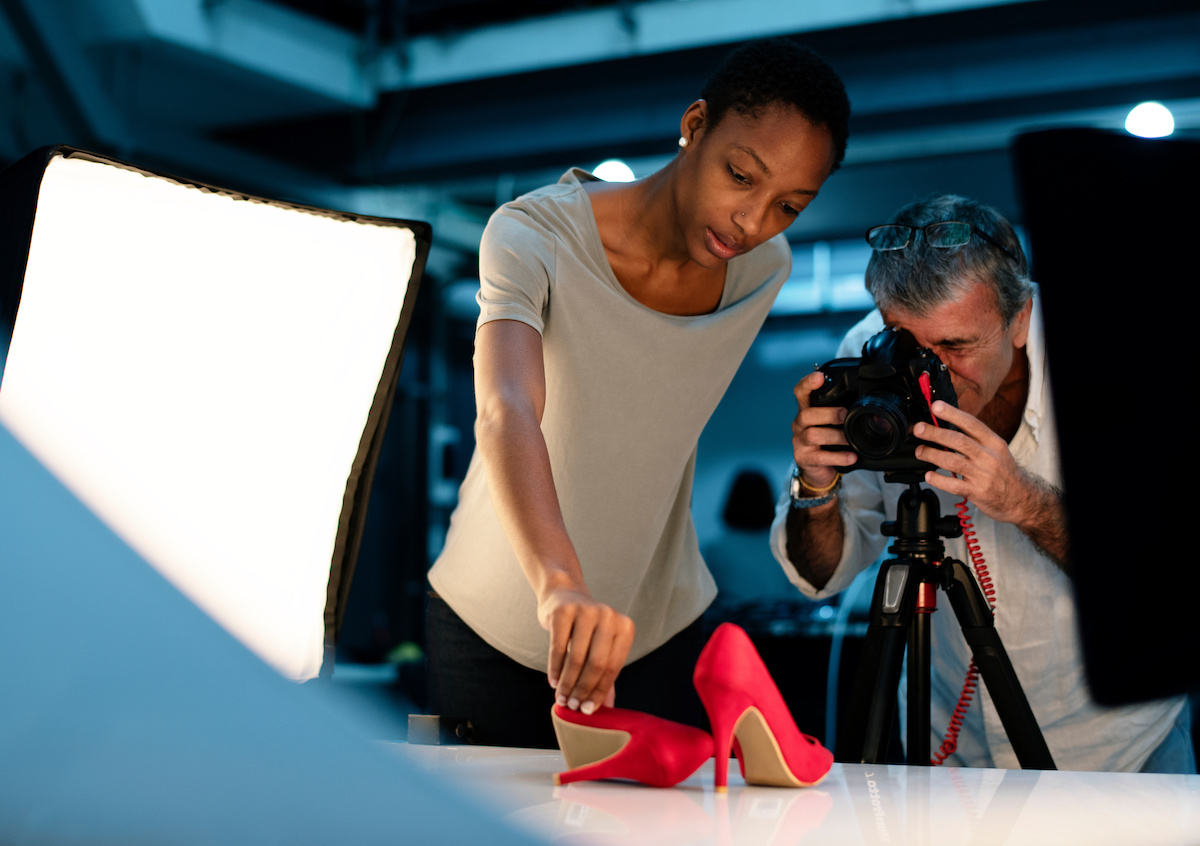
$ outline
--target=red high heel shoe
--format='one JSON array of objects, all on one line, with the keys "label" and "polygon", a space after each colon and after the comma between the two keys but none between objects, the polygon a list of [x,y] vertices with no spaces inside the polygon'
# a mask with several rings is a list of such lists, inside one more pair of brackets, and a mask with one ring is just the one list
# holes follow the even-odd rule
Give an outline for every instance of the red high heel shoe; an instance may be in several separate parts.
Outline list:
[{"label": "red high heel shoe", "polygon": [[795,787],[809,786],[819,782],[830,769],[834,756],[815,739],[803,734],[797,729],[783,698],[747,634],[736,625],[725,623],[719,626],[703,650],[694,672],[694,683],[708,714],[713,733],[716,791],[727,790],[727,772],[731,749],[737,753],[745,781],[750,784]]},{"label": "red high heel shoe", "polygon": [[578,781],[601,779],[632,779],[655,787],[670,787],[687,778],[713,755],[712,737],[702,730],[640,712],[625,709],[601,707],[590,716],[555,704],[552,710],[553,724],[568,770],[554,776],[556,786]]}]

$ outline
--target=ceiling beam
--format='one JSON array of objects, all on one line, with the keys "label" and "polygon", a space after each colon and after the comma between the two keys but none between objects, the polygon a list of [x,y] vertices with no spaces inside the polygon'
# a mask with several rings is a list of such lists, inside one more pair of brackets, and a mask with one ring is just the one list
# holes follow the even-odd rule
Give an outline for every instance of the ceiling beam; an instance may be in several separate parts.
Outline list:
[{"label": "ceiling beam", "polygon": [[19,41],[35,75],[50,94],[59,118],[64,122],[74,142],[84,146],[100,147],[119,156],[127,156],[133,144],[133,137],[123,116],[99,82],[92,66],[57,3],[46,0],[0,0],[0,6]]},{"label": "ceiling beam", "polygon": [[210,56],[250,72],[268,76],[328,98],[332,104],[366,109],[375,105],[378,89],[369,51],[356,35],[264,0],[131,0],[137,10],[136,27],[129,27],[129,18],[122,18],[122,25],[106,33],[106,38],[127,40],[148,39]]},{"label": "ceiling beam", "polygon": [[[859,48],[850,35],[840,34],[832,52],[819,43],[845,81],[853,106],[852,133],[846,163],[1004,148],[1020,129],[1082,119],[1088,125],[1119,126],[1120,111],[1145,96],[1190,102],[1200,97],[1200,11],[1146,20],[1090,22],[1085,18],[1042,32],[980,30],[972,16],[945,23],[944,39],[932,44],[903,41]],[[403,103],[403,122],[380,159],[374,178],[423,181],[471,172],[520,169],[526,161],[581,163],[593,156],[633,156],[669,153],[682,112],[698,92],[705,70],[723,51],[635,59],[413,92]]]},{"label": "ceiling beam", "polygon": [[385,90],[428,87],[472,79],[483,79],[737,42],[757,37],[808,32],[1009,4],[1014,0],[841,0],[834,3],[820,0],[653,0],[570,12],[466,30],[452,35],[421,36],[407,41],[398,52],[383,56],[380,78]]}]

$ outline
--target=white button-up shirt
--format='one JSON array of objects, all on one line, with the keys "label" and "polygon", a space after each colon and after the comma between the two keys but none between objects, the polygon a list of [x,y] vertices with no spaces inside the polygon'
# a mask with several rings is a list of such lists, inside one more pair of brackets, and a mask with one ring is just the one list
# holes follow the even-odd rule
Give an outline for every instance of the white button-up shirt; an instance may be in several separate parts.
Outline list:
[{"label": "white button-up shirt", "polygon": [[[969,515],[995,591],[995,625],[1059,770],[1137,771],[1167,735],[1186,700],[1182,697],[1119,707],[1101,707],[1093,701],[1086,686],[1071,582],[1065,573],[1015,526],[994,521],[970,506]],[[786,556],[787,493],[781,498],[771,533],[771,548],[791,581],[809,598],[820,599],[842,591],[882,554],[888,541],[879,531],[882,521],[896,519],[896,503],[906,485],[885,483],[880,472],[854,471],[844,476],[839,501],[845,529],[840,565],[821,591],[800,577]],[[1017,464],[1061,489],[1058,443],[1045,360],[1039,303],[1036,294],[1026,350],[1030,365],[1029,392],[1021,424],[1009,447]],[[943,594],[933,621],[931,688],[933,749],[938,749],[962,689],[972,655],[947,599]],[[957,750],[947,761],[960,766],[1018,768],[1019,764],[982,678],[958,739]],[[884,327],[879,311],[873,312],[846,334],[837,355],[858,357],[865,341]],[[945,540],[946,555],[971,565],[964,539]],[[942,515],[955,515],[961,498],[937,490]],[[1086,578],[1086,563],[1079,565],[1080,577]]]}]

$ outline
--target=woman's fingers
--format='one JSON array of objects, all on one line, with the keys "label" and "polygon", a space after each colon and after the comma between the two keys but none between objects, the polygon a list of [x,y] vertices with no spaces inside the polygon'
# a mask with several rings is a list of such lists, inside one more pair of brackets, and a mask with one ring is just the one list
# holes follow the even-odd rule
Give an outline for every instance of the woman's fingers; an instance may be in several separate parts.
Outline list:
[{"label": "woman's fingers", "polygon": [[608,608],[609,615],[593,632],[589,643],[587,660],[574,689],[568,698],[568,708],[571,701],[577,701],[581,710],[588,714],[610,699],[616,679],[624,664],[632,644],[633,622],[628,618]]},{"label": "woman's fingers", "polygon": [[589,598],[560,602],[549,615],[550,651],[548,658],[548,677],[556,692],[556,700],[560,705],[589,712],[605,702],[632,646],[634,626],[629,617]]}]

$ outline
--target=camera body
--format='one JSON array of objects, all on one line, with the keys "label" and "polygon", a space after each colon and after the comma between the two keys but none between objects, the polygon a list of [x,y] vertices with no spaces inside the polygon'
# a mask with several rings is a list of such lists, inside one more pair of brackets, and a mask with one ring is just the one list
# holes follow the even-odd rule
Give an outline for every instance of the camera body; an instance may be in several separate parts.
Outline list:
[{"label": "camera body", "polygon": [[[858,461],[844,470],[863,469],[917,475],[937,467],[915,458],[915,448],[926,442],[912,436],[913,426],[919,422],[934,423],[920,384],[921,374],[929,374],[931,401],[939,399],[957,407],[957,397],[947,369],[932,350],[919,346],[911,333],[904,329],[888,328],[869,338],[864,345],[862,357],[834,359],[819,367],[825,377],[825,383],[810,395],[811,406],[837,406],[849,409],[843,427],[850,448],[858,455]],[[938,421],[941,427],[954,429],[950,424]]]}]

